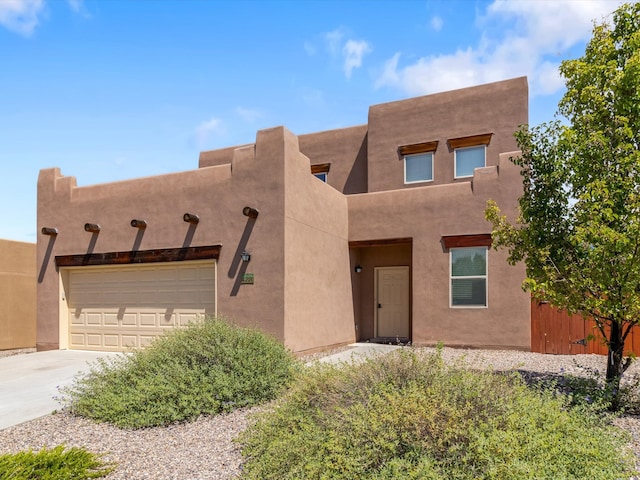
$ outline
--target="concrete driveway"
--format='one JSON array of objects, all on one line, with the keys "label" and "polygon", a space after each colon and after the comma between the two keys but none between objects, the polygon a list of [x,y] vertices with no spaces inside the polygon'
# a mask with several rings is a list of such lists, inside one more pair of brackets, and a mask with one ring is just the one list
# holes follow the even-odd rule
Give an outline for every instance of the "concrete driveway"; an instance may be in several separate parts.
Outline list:
[{"label": "concrete driveway", "polygon": [[58,387],[70,385],[74,376],[81,371],[89,371],[90,363],[101,357],[113,356],[115,353],[84,351],[54,350],[50,351],[21,354],[0,358],[0,429],[15,425],[49,414],[62,406],[53,398],[59,395]]},{"label": "concrete driveway", "polygon": [[[53,398],[59,396],[59,387],[70,385],[74,376],[81,371],[88,371],[92,362],[99,358],[117,355],[116,353],[64,350],[54,350],[43,352],[21,354],[0,358],[0,430],[15,425],[47,415],[60,408],[60,403]],[[346,350],[321,358],[320,362],[349,362],[388,352],[401,347],[368,343],[351,344]]]}]

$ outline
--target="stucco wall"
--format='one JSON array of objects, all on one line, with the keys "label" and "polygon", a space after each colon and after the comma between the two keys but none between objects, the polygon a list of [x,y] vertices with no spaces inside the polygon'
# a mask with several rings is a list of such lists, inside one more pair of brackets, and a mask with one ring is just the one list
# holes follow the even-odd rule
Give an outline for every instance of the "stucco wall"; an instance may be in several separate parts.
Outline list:
[{"label": "stucco wall", "polygon": [[244,147],[255,146],[255,144],[248,144],[244,145],[240,145],[213,150],[200,152],[199,157],[199,168],[200,168],[230,164],[234,156],[236,150]]},{"label": "stucco wall", "polygon": [[310,174],[309,159],[299,153],[297,137],[289,133],[286,151],[285,211],[285,337],[289,346],[296,352],[355,341],[355,334],[349,260],[347,200],[345,196]]},{"label": "stucco wall", "polygon": [[[419,188],[424,185],[436,185],[468,180],[454,180],[454,153],[446,143],[450,139],[489,133],[494,133],[486,152],[486,166],[496,166],[499,153],[517,150],[517,145],[513,134],[517,127],[528,122],[528,98],[526,76],[514,79],[399,101],[371,106],[369,112],[368,155],[368,192],[374,192],[400,189]],[[397,147],[438,140],[438,147],[434,154],[434,182],[404,185],[404,162]]]},{"label": "stucco wall", "polygon": [[[217,298],[218,313],[246,325],[257,325],[276,336],[296,352],[368,338],[373,335],[373,268],[377,266],[411,265],[412,339],[415,343],[530,348],[530,299],[520,288],[525,268],[508,266],[505,253],[489,251],[489,308],[462,309],[449,307],[449,253],[442,247],[441,236],[490,233],[490,226],[484,219],[485,200],[492,198],[513,218],[521,190],[520,170],[509,162],[507,152],[517,148],[513,133],[519,124],[527,122],[527,78],[517,79],[370,107],[368,125],[297,136],[280,126],[258,132],[254,144],[201,153],[197,170],[108,184],[78,187],[74,177],[63,176],[58,169],[41,170],[38,185],[38,227],[58,228],[58,236],[38,236],[37,259],[38,282],[37,341],[38,349],[58,348],[61,293],[53,257],[65,255],[221,244]],[[449,139],[492,132],[493,136],[487,150],[487,168],[477,169],[473,178],[453,180],[454,156],[447,143]],[[440,142],[434,156],[434,182],[404,186],[404,166],[397,147],[431,141]],[[349,242],[409,238],[404,246],[349,247]],[[310,175],[310,164],[331,163],[328,185]],[[186,211],[201,217],[198,226],[186,224],[181,218]],[[143,231],[129,227],[132,218],[145,219],[149,226]],[[261,212],[255,220],[242,215],[243,206],[252,206]],[[102,225],[100,234],[86,233],[82,227],[88,222]],[[253,273],[254,285],[241,285],[242,273]],[[238,257],[243,250],[251,252],[251,262],[242,264]],[[357,263],[365,269],[358,275],[353,270]]]},{"label": "stucco wall", "polygon": [[[61,295],[54,256],[64,255],[222,244],[218,269],[218,313],[245,325],[257,325],[283,340],[284,290],[284,193],[283,142],[281,129],[270,129],[258,133],[255,147],[251,146],[234,150],[232,163],[173,174],[77,188],[75,178],[62,176],[58,169],[41,170],[38,184],[38,228],[51,227],[59,229],[57,237],[39,236],[37,264],[42,273],[38,285],[38,349],[58,348],[59,332],[58,306]],[[102,230],[97,236],[84,231],[83,227],[86,222],[101,224]],[[243,207],[247,205],[259,209],[258,219],[252,220],[242,214]],[[197,214],[201,220],[195,228],[181,218],[185,212]],[[241,285],[240,280],[245,270],[255,275],[255,285]],[[128,224],[134,218],[147,220],[148,228],[139,231]],[[250,251],[252,258],[248,265],[240,264],[239,255],[244,249]]]},{"label": "stucco wall", "polygon": [[6,240],[0,240],[0,350],[23,348],[33,348],[36,343],[36,244]]},{"label": "stucco wall", "polygon": [[330,163],[331,167],[327,177],[329,185],[333,186],[336,190],[345,194],[364,193],[368,191],[367,180],[367,166],[368,144],[367,137],[368,125],[362,125],[354,127],[302,135],[299,136],[300,151],[309,157],[311,164],[319,164]]},{"label": "stucco wall", "polygon": [[[350,241],[392,238],[412,238],[412,300],[413,304],[412,327],[412,341],[417,344],[433,344],[439,341],[452,346],[476,346],[530,349],[530,303],[528,295],[519,287],[525,276],[524,266],[511,267],[506,261],[506,253],[492,250],[488,252],[488,308],[450,308],[449,303],[449,253],[441,244],[442,236],[490,233],[491,229],[483,214],[487,199],[492,198],[505,208],[505,213],[513,217],[515,211],[515,203],[520,191],[519,169],[508,160],[509,154],[502,154],[498,160],[498,166],[477,170],[472,182],[417,188],[348,196]],[[367,322],[367,297],[361,292],[363,319]]]}]

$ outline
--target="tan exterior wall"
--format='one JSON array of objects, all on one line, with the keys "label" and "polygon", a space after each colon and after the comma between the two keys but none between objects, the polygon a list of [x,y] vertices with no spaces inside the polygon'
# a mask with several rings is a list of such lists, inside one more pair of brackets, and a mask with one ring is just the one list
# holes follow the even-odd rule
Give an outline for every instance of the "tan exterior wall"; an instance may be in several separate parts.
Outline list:
[{"label": "tan exterior wall", "polygon": [[[55,255],[64,255],[222,244],[218,267],[218,313],[244,325],[257,325],[284,341],[284,205],[283,128],[259,131],[256,145],[235,150],[231,164],[160,176],[78,188],[74,177],[63,177],[58,169],[41,170],[38,184],[38,228],[47,227],[58,228],[58,237],[39,236],[37,263],[44,273],[38,285],[38,349],[59,348],[60,324],[59,305],[63,297],[55,264]],[[197,214],[201,220],[195,228],[182,220],[185,212]],[[240,285],[244,268],[255,275],[255,285]],[[241,213],[244,206],[252,206],[261,212],[254,221]],[[128,224],[134,218],[147,220],[148,227],[140,232]],[[99,224],[103,230],[97,235],[85,232],[83,227],[86,222]],[[243,250],[250,251],[252,258],[248,265],[242,264],[238,257]]]},{"label": "tan exterior wall", "polygon": [[[58,228],[56,237],[39,236],[38,262],[44,273],[38,287],[38,348],[42,350],[64,346],[65,309],[59,307],[64,298],[54,256],[221,244],[217,288],[218,314],[244,325],[257,326],[272,334],[296,352],[355,340],[348,257],[347,202],[344,196],[311,175],[309,159],[299,152],[297,138],[281,126],[259,132],[255,144],[224,152],[227,159],[231,152],[233,162],[180,173],[87,187],[77,187],[74,177],[65,177],[56,169],[42,170],[39,179],[39,227]],[[195,228],[181,220],[185,212],[197,214],[201,220]],[[254,220],[242,215],[242,208],[247,205],[259,209],[259,217]],[[143,232],[130,227],[129,222],[134,218],[146,220],[148,226]],[[100,224],[101,232],[94,235],[82,230],[86,222]],[[243,273],[254,274],[254,285],[240,284]],[[246,265],[238,260],[243,250],[251,252],[251,261]],[[332,290],[338,284],[339,291]]]},{"label": "tan exterior wall", "polygon": [[0,240],[0,350],[35,347],[36,341],[36,245],[30,243],[5,240]]},{"label": "tan exterior wall", "polygon": [[[412,238],[412,341],[416,344],[433,344],[441,341],[450,346],[467,346],[530,349],[530,304],[528,295],[519,287],[525,276],[524,268],[508,266],[505,253],[491,250],[488,254],[488,283],[489,295],[487,308],[450,308],[449,303],[449,252],[441,245],[442,236],[490,233],[490,225],[483,219],[486,200],[492,198],[502,205],[513,205],[520,189],[519,170],[508,159],[511,154],[502,154],[498,160],[499,166],[477,170],[472,182],[389,191],[348,197],[350,241],[361,241],[375,239]],[[361,324],[371,323],[371,297],[362,293]],[[366,266],[370,268],[389,262],[384,255],[376,259],[374,250]],[[515,208],[504,212],[512,216]],[[383,255],[386,247],[378,247]],[[370,288],[362,284],[363,291]]]},{"label": "tan exterior wall", "polygon": [[[58,236],[39,235],[36,266],[38,273],[37,348],[44,349],[64,347],[65,295],[55,263],[55,256],[214,245],[222,245],[217,267],[217,313],[241,324],[259,326],[297,352],[371,338],[374,334],[374,268],[386,266],[409,266],[411,339],[414,343],[528,349],[530,344],[530,301],[519,285],[525,276],[524,267],[509,267],[505,252],[488,252],[488,308],[451,308],[449,304],[449,253],[442,245],[442,236],[491,233],[483,215],[487,199],[493,199],[513,218],[522,186],[519,170],[508,159],[516,144],[512,133],[527,120],[527,78],[517,79],[370,107],[368,125],[296,136],[282,126],[257,132],[255,144],[200,153],[198,170],[78,188],[74,177],[64,177],[58,169],[41,170],[38,185],[38,227],[58,228]],[[486,152],[486,167],[476,170],[472,178],[454,180],[454,154],[446,142],[450,139],[487,133],[493,134]],[[404,185],[404,162],[398,147],[437,140],[433,182]],[[310,174],[311,165],[331,163],[327,185]],[[199,215],[199,225],[186,224],[181,217],[187,212]],[[85,222],[101,224],[100,234],[86,233],[83,228]],[[131,229],[130,222],[134,218],[147,220],[147,230]],[[241,214],[245,205],[260,210],[255,220]],[[240,283],[244,273],[254,274],[252,286]],[[250,263],[240,263],[240,253],[246,250],[252,255]]]},{"label": "tan exterior wall", "polygon": [[355,335],[349,264],[347,200],[345,196],[310,174],[309,159],[298,153],[298,142],[296,137],[289,133],[290,146],[285,153],[286,162],[285,201],[285,337],[289,346],[296,352],[355,341]]},{"label": "tan exterior wall", "polygon": [[[454,153],[446,143],[450,139],[489,133],[494,133],[486,152],[487,166],[496,166],[499,153],[517,150],[517,145],[513,133],[519,125],[528,123],[528,99],[526,77],[516,79],[372,106],[369,111],[368,158],[368,191],[373,192],[447,184],[458,181],[465,182],[469,179],[454,180]],[[422,184],[404,184],[404,162],[397,147],[438,140],[438,147],[434,154],[434,181]]]},{"label": "tan exterior wall", "polygon": [[199,156],[199,168],[202,168],[212,166],[218,166],[230,164],[237,149],[256,145],[254,144],[245,144],[247,145],[242,145],[224,148],[216,150],[206,151],[201,152]]},{"label": "tan exterior wall", "polygon": [[300,151],[310,158],[312,164],[322,164],[327,163],[331,165],[326,182],[340,192],[347,194],[364,193],[368,192],[367,179],[367,157],[368,153],[367,142],[368,125],[363,125],[354,127],[309,134],[299,136]]}]

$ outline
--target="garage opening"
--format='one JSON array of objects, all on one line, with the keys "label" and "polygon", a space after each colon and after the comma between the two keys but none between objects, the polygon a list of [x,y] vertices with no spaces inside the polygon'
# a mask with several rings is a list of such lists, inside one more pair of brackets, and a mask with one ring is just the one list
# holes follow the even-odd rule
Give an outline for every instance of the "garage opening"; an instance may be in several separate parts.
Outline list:
[{"label": "garage opening", "polygon": [[[216,313],[216,260],[211,258],[201,260],[114,264],[60,267],[62,299],[60,321],[60,348],[105,351],[121,351],[145,346],[168,329],[179,327]],[[61,258],[60,264],[71,263],[69,257]]]}]

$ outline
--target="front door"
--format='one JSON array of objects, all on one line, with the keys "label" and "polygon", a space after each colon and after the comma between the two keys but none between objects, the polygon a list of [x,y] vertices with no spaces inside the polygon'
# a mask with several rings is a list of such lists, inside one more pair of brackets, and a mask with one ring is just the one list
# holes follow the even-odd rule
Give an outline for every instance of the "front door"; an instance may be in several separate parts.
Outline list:
[{"label": "front door", "polygon": [[409,266],[399,266],[397,267],[377,267],[375,271],[376,309],[376,337],[387,338],[409,338]]}]

